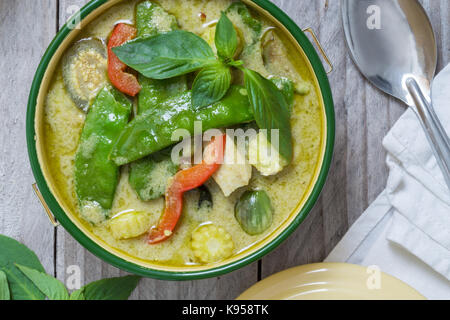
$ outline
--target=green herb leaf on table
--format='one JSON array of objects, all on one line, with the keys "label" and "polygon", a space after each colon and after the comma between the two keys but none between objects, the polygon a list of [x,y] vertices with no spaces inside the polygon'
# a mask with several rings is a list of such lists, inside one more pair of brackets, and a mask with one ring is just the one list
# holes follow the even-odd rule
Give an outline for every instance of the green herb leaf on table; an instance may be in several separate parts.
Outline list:
[{"label": "green herb leaf on table", "polygon": [[250,102],[254,111],[255,119],[260,129],[267,129],[268,141],[272,142],[271,129],[279,129],[279,152],[282,157],[290,163],[293,153],[292,137],[290,121],[290,114],[289,107],[283,95],[273,82],[265,78],[258,73],[254,71],[243,68],[241,68],[245,76],[245,83],[249,96]]},{"label": "green herb leaf on table", "polygon": [[[131,294],[135,289],[141,277],[135,276],[126,276],[115,278],[105,279],[93,282],[85,286],[81,289],[81,293],[85,300],[127,300]],[[78,300],[84,300],[79,298],[81,297],[80,293],[77,293]]]},{"label": "green herb leaf on table", "polygon": [[80,289],[73,292],[72,293],[70,296],[69,300],[86,300],[85,296],[84,295],[84,287]]},{"label": "green herb leaf on table", "polygon": [[6,275],[3,271],[0,271],[0,301],[10,300],[10,294],[9,287]]},{"label": "green herb leaf on table", "polygon": [[113,48],[114,52],[122,62],[149,78],[154,79],[166,79],[186,74],[217,63],[217,60],[212,49],[205,40],[190,32],[179,30],[174,31],[148,38],[131,41],[119,47]]},{"label": "green herb leaf on table", "polygon": [[199,109],[211,105],[224,97],[228,91],[231,85],[232,77],[230,68],[221,63],[216,64],[208,67],[201,70],[195,79],[192,90],[193,92],[192,102],[194,108]]},{"label": "green herb leaf on table", "polygon": [[43,272],[38,271],[22,265],[16,264],[16,266],[27,278],[31,280],[38,289],[47,297],[51,300],[69,300],[69,295],[63,283],[57,279]]},{"label": "green herb leaf on table", "polygon": [[216,27],[215,42],[219,57],[223,59],[232,59],[236,52],[238,44],[238,40],[237,33],[231,21],[223,11],[221,17]]},{"label": "green herb leaf on table", "polygon": [[43,300],[45,296],[15,265],[15,263],[34,269],[41,272],[45,272],[45,271],[37,256],[29,249],[24,245],[11,238],[1,235],[0,236],[0,271],[3,271],[6,275],[8,280],[11,298],[15,300]]}]

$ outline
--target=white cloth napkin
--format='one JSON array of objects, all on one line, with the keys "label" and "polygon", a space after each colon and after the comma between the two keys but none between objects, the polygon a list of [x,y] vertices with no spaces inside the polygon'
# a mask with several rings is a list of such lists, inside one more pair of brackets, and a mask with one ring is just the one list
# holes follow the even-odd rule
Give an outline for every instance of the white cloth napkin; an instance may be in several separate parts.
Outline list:
[{"label": "white cloth napkin", "polygon": [[[348,262],[367,266],[376,264],[383,271],[403,280],[429,299],[450,299],[450,192],[445,184],[443,176],[429,146],[428,141],[413,110],[407,110],[384,139],[383,144],[388,153],[387,162],[390,172],[386,189],[353,226],[325,261],[332,262]],[[450,64],[434,80],[432,90],[432,99],[435,110],[447,131],[450,135]]]}]

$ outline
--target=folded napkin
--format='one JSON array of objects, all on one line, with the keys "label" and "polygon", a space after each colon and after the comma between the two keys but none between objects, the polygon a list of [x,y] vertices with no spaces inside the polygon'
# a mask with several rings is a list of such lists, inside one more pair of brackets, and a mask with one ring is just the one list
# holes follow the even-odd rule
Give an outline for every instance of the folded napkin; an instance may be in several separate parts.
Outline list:
[{"label": "folded napkin", "polygon": [[[450,194],[436,160],[433,155],[427,139],[414,111],[410,109],[403,115],[384,139],[383,144],[388,153],[387,162],[390,172],[386,189],[353,226],[325,261],[332,262],[346,262],[364,265],[378,265],[381,270],[398,278],[409,284],[426,297],[432,299],[450,299]],[[435,78],[432,88],[432,98],[434,107],[446,130],[450,135],[450,64]]]}]

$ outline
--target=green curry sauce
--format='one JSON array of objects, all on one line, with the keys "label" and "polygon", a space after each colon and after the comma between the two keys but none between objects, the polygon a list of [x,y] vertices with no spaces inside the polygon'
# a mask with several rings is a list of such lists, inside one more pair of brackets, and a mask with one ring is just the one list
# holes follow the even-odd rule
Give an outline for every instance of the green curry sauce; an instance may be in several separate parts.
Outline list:
[{"label": "green curry sauce", "polygon": [[[192,233],[200,226],[211,223],[227,231],[234,243],[233,254],[237,254],[263,240],[285,221],[303,198],[313,182],[321,151],[323,132],[323,113],[319,101],[319,90],[315,85],[307,64],[293,46],[278,32],[271,36],[270,43],[264,50],[254,44],[255,29],[260,28],[251,23],[243,24],[230,13],[230,18],[238,29],[246,47],[239,53],[245,67],[257,71],[265,77],[275,76],[289,78],[296,84],[298,93],[293,98],[291,122],[294,148],[292,163],[280,173],[269,177],[263,177],[254,168],[249,186],[238,189],[227,198],[212,179],[205,184],[211,193],[213,206],[198,206],[202,191],[196,190],[185,193],[183,213],[173,235],[167,241],[154,245],[147,244],[147,235],[125,240],[118,240],[113,237],[107,220],[94,225],[82,218],[76,193],[74,175],[76,164],[76,155],[86,117],[83,111],[78,109],[64,85],[62,65],[58,68],[47,95],[45,109],[45,150],[52,177],[66,205],[94,235],[109,245],[131,256],[163,265],[178,267],[203,264],[195,257],[191,244]],[[159,0],[160,6],[176,18],[180,29],[192,32],[200,36],[214,46],[214,24],[209,22],[219,19],[222,11],[226,11],[234,1],[228,0]],[[118,183],[109,217],[125,211],[133,210],[145,213],[151,226],[157,225],[164,208],[164,197],[142,200],[144,193],[138,194],[130,183],[130,170],[138,170],[129,165],[118,168]],[[244,193],[251,189],[265,190],[272,203],[273,211],[273,220],[269,229],[258,235],[248,235],[235,218],[235,204]],[[125,1],[111,8],[86,27],[79,39],[96,37],[106,41],[117,21],[128,21],[134,25],[136,1]],[[183,95],[189,80],[185,78],[178,81],[169,96]],[[269,22],[255,14],[263,32],[271,26]],[[243,85],[241,78],[237,73],[234,77],[234,85]],[[212,119],[212,127],[227,125],[227,123]],[[134,114],[144,112],[137,110],[137,98],[134,102]],[[154,175],[164,175],[164,170],[154,170]],[[241,110],[246,110],[250,107],[244,104]],[[240,103],[245,104],[246,99],[240,99]],[[173,28],[173,21],[166,27]],[[159,121],[156,109],[155,118]],[[161,18],[158,23],[165,21]]]}]

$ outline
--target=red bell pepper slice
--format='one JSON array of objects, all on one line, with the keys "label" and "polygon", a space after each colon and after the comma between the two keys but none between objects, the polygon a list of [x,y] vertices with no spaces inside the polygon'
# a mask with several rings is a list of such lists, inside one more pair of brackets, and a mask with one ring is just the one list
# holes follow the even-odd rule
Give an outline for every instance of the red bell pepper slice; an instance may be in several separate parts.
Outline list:
[{"label": "red bell pepper slice", "polygon": [[125,72],[127,66],[113,53],[112,48],[120,46],[126,42],[135,38],[137,34],[137,29],[134,27],[124,23],[120,23],[115,26],[108,43],[108,75],[111,82],[118,90],[130,96],[135,96],[141,91],[141,87],[135,75]]},{"label": "red bell pepper slice", "polygon": [[183,206],[183,194],[188,191],[202,186],[220,167],[223,161],[226,138],[226,134],[212,140],[210,144],[207,148],[208,153],[202,163],[191,168],[179,172],[175,175],[166,192],[166,203],[165,210],[160,220],[157,228],[150,231],[149,240],[149,244],[156,244],[165,241],[172,235],[174,230],[181,215]]}]

